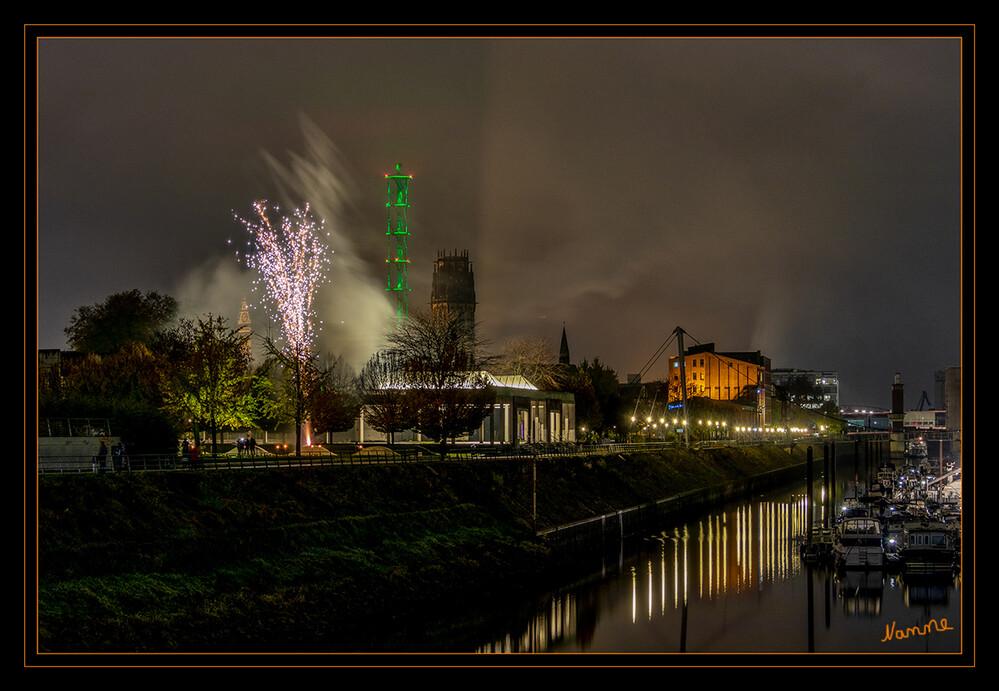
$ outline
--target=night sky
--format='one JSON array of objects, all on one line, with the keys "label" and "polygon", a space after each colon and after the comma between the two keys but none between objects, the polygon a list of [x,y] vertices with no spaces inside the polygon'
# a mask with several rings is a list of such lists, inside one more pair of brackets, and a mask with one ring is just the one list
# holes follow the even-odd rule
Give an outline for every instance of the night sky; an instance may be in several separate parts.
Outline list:
[{"label": "night sky", "polygon": [[[641,370],[678,325],[686,332],[685,344],[714,343],[718,351],[763,351],[774,367],[838,370],[844,404],[890,407],[893,375],[900,372],[910,409],[924,389],[933,400],[933,373],[962,362],[962,248],[972,229],[962,227],[962,124],[962,42],[956,33],[922,38],[314,38],[40,38],[37,42],[37,347],[66,348],[64,329],[75,309],[132,288],[164,292],[180,299],[183,315],[222,314],[235,324],[242,296],[253,304],[255,326],[268,320],[239,256],[249,237],[233,215],[250,216],[253,201],[264,198],[289,210],[306,202],[327,222],[334,259],[319,298],[322,348],[360,366],[376,346],[385,320],[385,181],[396,164],[414,177],[410,191],[410,304],[427,305],[437,252],[467,251],[473,264],[482,334],[498,349],[509,338],[539,335],[557,347],[564,324],[574,362],[598,358],[624,377]],[[666,355],[644,377],[665,376]]]}]

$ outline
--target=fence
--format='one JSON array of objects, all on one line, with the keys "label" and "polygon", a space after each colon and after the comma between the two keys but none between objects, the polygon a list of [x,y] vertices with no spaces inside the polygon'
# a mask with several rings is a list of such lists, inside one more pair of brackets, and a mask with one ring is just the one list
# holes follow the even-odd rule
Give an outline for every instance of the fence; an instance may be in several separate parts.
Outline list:
[{"label": "fence", "polygon": [[[292,452],[274,453],[260,449],[254,454],[229,452],[221,455],[202,455],[194,459],[174,454],[129,455],[119,459],[109,454],[102,467],[98,457],[64,456],[45,456],[38,459],[38,474],[107,473],[185,470],[225,470],[387,464],[434,461],[442,460],[436,445],[374,445],[362,447],[351,446],[340,448],[310,447],[306,452],[296,456]],[[624,443],[585,445],[566,443],[505,445],[501,444],[465,444],[449,445],[444,461],[463,461],[542,458],[616,454],[644,450],[658,450],[677,447],[674,442],[660,443]],[[722,442],[698,442],[697,447],[719,446]]]},{"label": "fence", "polygon": [[109,420],[105,418],[44,418],[39,420],[38,433],[39,438],[54,438],[58,437],[77,438],[98,438],[111,436]]}]

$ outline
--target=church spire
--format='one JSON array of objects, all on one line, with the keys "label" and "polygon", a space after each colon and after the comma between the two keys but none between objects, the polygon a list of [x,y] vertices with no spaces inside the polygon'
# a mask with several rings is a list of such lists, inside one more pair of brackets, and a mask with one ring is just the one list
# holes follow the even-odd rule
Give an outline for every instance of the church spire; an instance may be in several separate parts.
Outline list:
[{"label": "church spire", "polygon": [[570,364],[570,357],[565,326],[563,323],[563,327],[561,341],[559,359],[560,364],[565,365]]}]

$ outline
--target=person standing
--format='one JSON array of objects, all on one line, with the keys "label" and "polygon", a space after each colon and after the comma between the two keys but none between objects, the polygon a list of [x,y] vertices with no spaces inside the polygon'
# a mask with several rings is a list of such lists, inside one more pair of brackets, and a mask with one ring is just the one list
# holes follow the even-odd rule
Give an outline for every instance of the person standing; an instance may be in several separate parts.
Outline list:
[{"label": "person standing", "polygon": [[106,462],[108,451],[107,446],[103,438],[100,443],[98,454],[99,472],[104,473],[106,470]]}]

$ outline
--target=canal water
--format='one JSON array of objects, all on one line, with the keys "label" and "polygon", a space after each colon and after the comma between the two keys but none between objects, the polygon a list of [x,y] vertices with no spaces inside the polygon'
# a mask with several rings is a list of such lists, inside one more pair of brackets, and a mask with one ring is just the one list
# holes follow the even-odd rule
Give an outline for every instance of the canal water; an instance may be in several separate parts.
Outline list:
[{"label": "canal water", "polygon": [[[796,486],[673,521],[622,548],[619,553],[593,562],[588,574],[521,605],[517,620],[481,643],[475,652],[486,654],[519,653],[745,653],[749,654],[840,653],[961,653],[966,638],[962,626],[962,580],[960,576],[931,582],[906,579],[898,574],[879,570],[838,573],[826,567],[808,565],[800,558],[800,545],[807,532],[806,485]],[[837,497],[854,491],[854,482],[843,482],[837,489]],[[813,480],[813,496],[821,496],[821,477]],[[821,507],[812,517],[812,524],[823,519]]]}]

